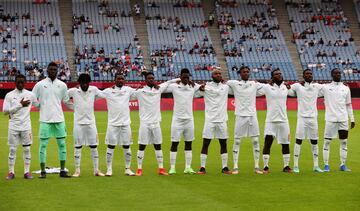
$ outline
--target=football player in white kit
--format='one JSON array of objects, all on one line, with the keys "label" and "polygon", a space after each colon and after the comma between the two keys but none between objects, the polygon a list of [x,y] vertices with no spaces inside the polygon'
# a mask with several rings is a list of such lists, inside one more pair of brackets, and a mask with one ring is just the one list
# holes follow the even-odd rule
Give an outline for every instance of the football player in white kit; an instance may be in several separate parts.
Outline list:
[{"label": "football player in white kit", "polygon": [[263,173],[268,175],[269,171],[269,165],[270,151],[274,138],[277,138],[278,144],[282,144],[282,149],[283,159],[284,165],[283,172],[291,173],[292,171],[289,166],[290,158],[290,150],[289,146],[290,142],[290,131],[288,119],[287,114],[287,104],[286,106],[288,91],[291,87],[283,81],[282,73],[278,67],[271,72],[271,84],[267,84],[260,90],[260,94],[264,94],[266,96],[267,110],[264,136],[265,134],[265,144],[263,150],[263,158],[264,166]]},{"label": "football player in white kit", "polygon": [[115,146],[118,145],[122,146],[123,150],[123,154],[125,163],[125,170],[124,174],[128,176],[132,176],[136,175],[132,171],[130,167],[132,158],[132,154],[130,146],[132,143],[132,134],[130,124],[131,124],[129,102],[135,90],[129,86],[125,86],[125,76],[122,74],[115,74],[115,86],[108,88],[103,91],[103,97],[107,100],[108,116],[108,122],[105,142],[107,146],[106,156],[106,160],[107,168],[106,176],[112,176],[112,163]]},{"label": "football player in white kit", "polygon": [[195,174],[196,172],[191,168],[192,154],[192,142],[194,139],[194,133],[193,104],[193,99],[199,91],[198,92],[200,85],[193,83],[190,79],[190,71],[185,68],[180,71],[180,79],[179,83],[174,83],[169,85],[165,92],[172,93],[174,100],[174,105],[172,122],[171,129],[171,138],[170,161],[171,166],[169,171],[169,175],[176,174],[175,164],[176,162],[177,150],[179,142],[182,136],[183,136],[185,144],[185,167],[184,174]]},{"label": "football player in white kit", "polygon": [[157,160],[159,169],[158,173],[161,175],[168,175],[163,165],[163,153],[161,148],[162,140],[162,134],[160,125],[161,119],[160,105],[161,95],[163,93],[170,83],[174,83],[179,79],[176,79],[157,85],[152,72],[145,73],[145,79],[146,85],[142,88],[137,90],[133,95],[139,102],[139,106],[140,124],[138,140],[139,148],[137,154],[137,160],[138,168],[136,173],[137,177],[142,175],[142,165],[144,157],[144,151],[147,145],[153,144],[155,149],[155,153]]},{"label": "football player in white kit", "polygon": [[243,66],[240,70],[240,74],[241,80],[231,80],[227,81],[227,85],[231,88],[234,94],[235,100],[235,110],[236,120],[234,132],[233,156],[234,168],[232,174],[239,174],[238,162],[240,147],[241,140],[246,137],[251,137],[252,142],[253,146],[253,152],[255,167],[255,173],[262,174],[262,172],[259,167],[260,148],[259,139],[259,128],[256,110],[256,97],[259,90],[265,85],[254,81],[249,81],[250,70],[247,66]]},{"label": "football player in white kit", "polygon": [[91,155],[93,162],[93,171],[95,176],[105,176],[99,169],[99,158],[97,146],[98,146],[98,136],[94,112],[94,103],[96,99],[101,97],[101,91],[97,87],[88,85],[91,81],[90,75],[85,73],[80,74],[78,79],[79,87],[69,89],[68,92],[69,97],[73,99],[74,121],[73,135],[74,141],[74,154],[75,172],[72,177],[80,177],[80,172],[81,152],[83,146],[89,146]]},{"label": "football player in white kit", "polygon": [[229,89],[229,86],[224,83],[222,77],[221,73],[218,69],[212,72],[212,81],[207,83],[201,87],[202,93],[204,95],[205,105],[205,122],[203,130],[203,143],[200,158],[201,162],[201,166],[198,174],[206,174],[206,161],[208,153],[208,148],[212,139],[214,138],[219,139],[220,146],[221,150],[220,151],[222,163],[222,168],[221,172],[224,174],[232,174],[227,165],[228,161],[227,144],[228,135],[227,120],[228,120],[227,109]]},{"label": "football player in white kit", "polygon": [[351,95],[349,87],[345,86],[341,81],[341,73],[338,68],[334,68],[331,72],[332,79],[333,81],[331,83],[324,85],[323,89],[321,90],[320,95],[324,96],[325,104],[325,122],[326,120],[325,129],[323,150],[324,168],[324,172],[329,172],[330,170],[329,164],[330,144],[333,138],[336,138],[338,134],[340,141],[340,171],[350,171],[350,169],[346,167],[347,153],[348,132],[349,128],[348,121],[350,118],[351,124],[350,129],[355,128],[355,121],[352,106]]},{"label": "football player in white kit", "polygon": [[31,92],[25,89],[26,77],[20,74],[15,77],[15,82],[16,88],[12,91],[6,94],[5,99],[3,105],[3,113],[10,116],[9,117],[8,138],[9,152],[8,162],[9,170],[7,177],[8,180],[11,180],[15,178],[15,173],[14,169],[16,158],[16,153],[18,145],[23,145],[24,175],[24,179],[31,179],[33,178],[30,171],[31,156],[30,147],[32,143],[32,132],[31,125],[30,112],[32,104],[37,105],[37,101],[35,95]]},{"label": "football player in white kit", "polygon": [[318,123],[317,118],[318,114],[317,107],[317,101],[318,97],[323,85],[313,82],[313,75],[311,69],[305,69],[303,72],[303,77],[304,81],[297,83],[291,85],[291,89],[289,91],[289,96],[297,96],[298,107],[297,116],[296,141],[294,148],[294,165],[293,172],[298,173],[300,172],[298,161],[299,161],[300,152],[302,141],[307,138],[310,139],[311,144],[311,148],[313,156],[313,171],[318,172],[324,172],[319,168],[318,161]]}]

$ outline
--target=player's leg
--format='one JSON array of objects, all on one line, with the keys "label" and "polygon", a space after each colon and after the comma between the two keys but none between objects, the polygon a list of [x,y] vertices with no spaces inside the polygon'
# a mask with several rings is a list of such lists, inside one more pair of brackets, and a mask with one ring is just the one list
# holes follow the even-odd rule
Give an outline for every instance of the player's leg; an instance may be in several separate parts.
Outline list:
[{"label": "player's leg", "polygon": [[[339,135],[340,143],[340,163],[341,161],[340,170],[343,171],[352,171],[346,166],[347,154],[347,150],[348,134],[348,130],[344,130],[347,128],[340,128],[342,129],[338,131]],[[342,124],[341,122],[340,124]]]},{"label": "player's leg", "polygon": [[200,158],[201,164],[200,170],[199,170],[198,174],[205,174],[206,172],[205,168],[206,166],[206,162],[208,153],[208,149],[211,142],[211,139],[203,138],[203,142],[201,152]]},{"label": "player's leg", "polygon": [[82,146],[75,146],[74,149],[74,159],[75,169],[75,173],[71,176],[75,177],[79,177],[80,175],[80,170],[81,160]]},{"label": "player's leg", "polygon": [[185,127],[184,125],[184,129],[183,133],[184,137],[184,143],[185,161],[185,166],[184,173],[187,174],[196,174],[196,172],[192,169],[191,165],[192,161],[192,143],[195,138],[194,133],[194,121],[192,120],[188,120]]},{"label": "player's leg", "polygon": [[165,175],[165,176],[169,174],[165,171],[163,164],[163,153],[161,148],[161,144],[154,144],[155,153],[157,162],[158,162],[159,174],[161,175]]},{"label": "player's leg", "polygon": [[137,164],[138,168],[137,171],[136,176],[141,176],[142,174],[142,166],[144,158],[144,153],[146,146],[147,145],[141,144],[139,142],[139,147],[137,153]]},{"label": "player's leg", "polygon": [[30,150],[32,142],[32,131],[30,130],[26,131],[22,131],[21,133],[21,137],[20,137],[23,148],[23,153],[24,171],[24,178],[27,179],[31,179],[33,178],[30,171],[31,157],[31,150]]},{"label": "player's leg", "polygon": [[302,141],[306,138],[306,134],[308,129],[309,129],[307,126],[307,122],[305,118],[300,117],[299,116],[297,120],[296,133],[296,142],[294,145],[294,171],[295,173],[299,173],[300,172],[299,165],[298,163],[300,154]]},{"label": "player's leg", "polygon": [[179,142],[184,129],[183,121],[173,118],[171,126],[171,139],[170,158],[170,168],[169,173],[170,175],[175,174],[176,174],[176,169],[175,167],[176,163],[177,151]]},{"label": "player's leg", "polygon": [[319,166],[318,161],[318,156],[319,152],[318,141],[317,139],[312,139],[310,140],[311,144],[311,148],[313,157],[313,166],[314,164],[313,170],[316,172],[323,172]]},{"label": "player's leg", "polygon": [[131,129],[130,125],[126,125],[128,126],[122,126],[121,129],[121,139],[120,137],[122,147],[123,149],[123,153],[125,164],[125,170],[124,174],[128,176],[135,176],[135,174],[136,173],[132,172],[131,168],[132,153],[130,145],[132,144],[131,133]]},{"label": "player's leg", "polygon": [[60,177],[66,178],[70,177],[65,170],[66,159],[66,155],[67,153],[66,148],[65,137],[56,138],[58,149],[58,155],[60,162]]},{"label": "player's leg", "polygon": [[299,164],[298,164],[300,153],[302,141],[302,139],[298,139],[297,137],[296,142],[294,145],[294,171],[295,173],[299,173],[300,172],[299,168]]},{"label": "player's leg", "polygon": [[151,129],[151,134],[150,138],[151,141],[154,145],[156,158],[157,160],[159,171],[159,175],[168,175],[168,174],[164,168],[163,153],[162,148],[161,150],[162,139],[162,135],[161,128],[159,123],[157,123],[157,125]]},{"label": "player's leg", "polygon": [[265,136],[263,152],[263,160],[264,166],[263,170],[264,174],[270,173],[269,172],[269,166],[270,152],[271,148],[274,138],[275,132],[274,123],[268,122],[266,122],[265,125],[265,133],[264,131]]},{"label": "player's leg", "polygon": [[307,128],[308,128],[310,141],[311,143],[311,148],[313,159],[313,171],[316,172],[323,172],[323,170],[319,167],[318,160],[319,149],[318,144],[318,138],[319,140],[318,131],[318,123],[317,118],[314,118],[310,119],[310,122]]},{"label": "player's leg", "polygon": [[169,173],[170,175],[175,174],[176,174],[176,169],[175,169],[177,153],[177,149],[178,147],[179,141],[172,140],[171,142],[170,157],[170,168]]},{"label": "player's leg", "polygon": [[10,180],[11,180],[15,178],[15,174],[14,167],[15,165],[17,148],[19,143],[20,136],[20,132],[16,131],[14,131],[9,128],[8,131],[8,141],[9,149],[8,164],[9,172],[8,170],[7,179]]},{"label": "player's leg", "polygon": [[187,174],[195,174],[196,172],[192,169],[191,165],[192,161],[192,141],[185,141],[184,152],[185,150],[185,168],[184,173]]},{"label": "player's leg", "polygon": [[82,147],[84,139],[84,136],[85,132],[81,130],[81,126],[75,123],[74,124],[73,132],[74,146],[74,157],[75,171],[73,175],[71,176],[75,177],[79,177],[80,175],[81,156],[82,151]]},{"label": "player's leg", "polygon": [[240,147],[241,139],[246,131],[244,131],[248,128],[244,128],[248,126],[246,125],[245,124],[249,121],[246,121],[246,117],[241,118],[237,116],[236,116],[234,132],[233,154],[233,169],[232,173],[235,174],[239,174],[238,161],[240,151]]},{"label": "player's leg", "polygon": [[263,172],[266,173],[264,174],[269,173],[269,166],[270,152],[271,148],[274,138],[272,135],[265,135],[265,141],[263,151],[263,161],[264,165]]},{"label": "player's leg", "polygon": [[200,169],[198,172],[198,174],[205,174],[206,172],[205,168],[206,166],[206,162],[208,154],[208,148],[211,142],[211,139],[214,137],[215,133],[215,127],[213,123],[209,122],[205,122],[202,135],[203,139],[202,147],[200,157],[200,163],[201,161]]},{"label": "player's leg", "polygon": [[251,139],[253,146],[253,152],[254,164],[255,170],[254,170],[256,174],[260,174],[264,173],[260,170],[259,164],[260,150],[260,148],[259,137],[257,136],[253,136],[255,137],[251,137]]},{"label": "player's leg", "polygon": [[219,139],[220,147],[220,151],[222,163],[222,171],[220,171],[224,174],[231,174],[231,172],[228,167],[228,160],[227,143],[227,139]]},{"label": "player's leg", "polygon": [[150,137],[151,139],[152,134],[150,130],[149,126],[143,123],[140,123],[138,139],[138,143],[139,147],[137,153],[137,164],[138,168],[136,174],[136,176],[141,176],[142,174],[142,166],[144,158],[144,151],[146,147],[149,143]]},{"label": "player's leg", "polygon": [[124,174],[128,176],[135,176],[135,173],[131,171],[131,166],[132,154],[131,150],[130,145],[125,145],[121,146],[123,147],[124,158],[125,162],[125,170]]},{"label": "player's leg", "polygon": [[289,167],[290,159],[290,146],[289,148],[290,142],[290,130],[288,122],[285,122],[281,123],[276,123],[275,126],[276,127],[275,132],[278,143],[282,145],[283,164],[284,164],[283,172],[291,173],[292,171],[293,170]]},{"label": "player's leg", "polygon": [[33,178],[30,171],[31,157],[31,144],[25,144],[27,145],[23,145],[23,153],[24,169],[24,178],[27,179],[31,179]]},{"label": "player's leg", "polygon": [[227,127],[227,123],[225,122],[221,122],[223,123],[216,123],[215,126],[215,138],[219,139],[220,149],[221,158],[222,162],[222,168],[221,172],[225,174],[231,174],[231,172],[228,167],[228,159],[227,144],[228,134]]},{"label": "player's leg", "polygon": [[9,171],[7,177],[8,180],[11,180],[15,178],[15,173],[14,168],[16,159],[17,145],[10,145],[9,148],[9,152],[8,163]]},{"label": "player's leg", "polygon": [[112,176],[112,165],[115,148],[118,143],[118,141],[120,138],[120,127],[109,125],[108,124],[107,128],[105,140],[105,144],[107,145],[106,156],[106,162],[107,170],[105,176]]},{"label": "player's leg", "polygon": [[289,144],[282,144],[282,148],[283,160],[284,165],[283,172],[291,173],[292,171],[293,170],[289,167],[290,159],[290,148]]},{"label": "player's leg", "polygon": [[53,134],[55,135],[57,143],[58,149],[58,155],[60,162],[60,177],[67,178],[72,177],[68,175],[69,174],[65,171],[66,155],[67,155],[65,139],[66,135],[66,130],[64,121],[60,123],[53,123],[52,126]]},{"label": "player's leg", "polygon": [[106,154],[106,162],[107,170],[105,175],[108,176],[112,176],[112,165],[113,157],[115,149],[115,145],[107,145]]},{"label": "player's leg", "polygon": [[43,178],[42,179],[46,178],[46,173],[45,169],[46,163],[47,150],[47,146],[49,141],[50,133],[50,124],[46,123],[40,122],[39,135],[40,139],[39,150],[39,156],[41,172],[39,178]]},{"label": "player's leg", "polygon": [[325,126],[324,138],[323,153],[324,168],[324,172],[328,172],[330,171],[329,162],[330,148],[330,144],[332,140],[332,138],[336,137],[338,129],[338,127],[337,123],[331,122],[326,121]]},{"label": "player's leg", "polygon": [[90,153],[92,158],[93,163],[93,167],[94,175],[97,176],[105,176],[99,169],[99,156],[97,146],[96,144],[92,145],[89,145],[90,149]]}]

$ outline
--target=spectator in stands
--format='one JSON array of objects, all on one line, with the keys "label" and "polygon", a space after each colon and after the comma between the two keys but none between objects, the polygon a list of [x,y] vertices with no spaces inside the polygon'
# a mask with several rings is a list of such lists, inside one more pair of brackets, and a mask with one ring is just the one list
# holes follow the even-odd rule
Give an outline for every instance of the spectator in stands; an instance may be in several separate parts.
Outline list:
[{"label": "spectator in stands", "polygon": [[141,10],[140,5],[139,4],[135,4],[134,7],[135,14],[136,16],[140,16]]},{"label": "spectator in stands", "polygon": [[59,30],[55,30],[55,32],[51,35],[54,36],[59,36],[61,34],[57,31]]}]

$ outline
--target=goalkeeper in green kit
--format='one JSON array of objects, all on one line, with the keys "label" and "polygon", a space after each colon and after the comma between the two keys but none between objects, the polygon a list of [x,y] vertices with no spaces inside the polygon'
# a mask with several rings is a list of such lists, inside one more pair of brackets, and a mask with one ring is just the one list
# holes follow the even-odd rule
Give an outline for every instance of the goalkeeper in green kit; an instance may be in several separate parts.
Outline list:
[{"label": "goalkeeper in green kit", "polygon": [[33,93],[34,93],[39,102],[40,118],[40,126],[39,130],[40,144],[40,154],[39,152],[40,158],[41,173],[40,178],[44,179],[46,176],[45,166],[46,160],[46,153],[48,142],[51,137],[55,137],[57,142],[58,148],[58,154],[60,162],[60,177],[66,178],[70,177],[65,170],[66,152],[66,143],[65,145],[66,131],[64,117],[61,105],[61,101],[62,101],[69,106],[71,106],[67,92],[67,85],[63,82],[57,79],[58,67],[56,63],[52,62],[48,64],[47,70],[48,76],[36,84],[33,89]]}]

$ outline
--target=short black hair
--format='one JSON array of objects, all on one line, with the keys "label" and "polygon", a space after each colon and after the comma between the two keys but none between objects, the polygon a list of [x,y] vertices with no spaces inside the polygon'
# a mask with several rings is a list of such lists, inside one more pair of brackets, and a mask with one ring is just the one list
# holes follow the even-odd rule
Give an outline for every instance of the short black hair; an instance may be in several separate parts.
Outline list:
[{"label": "short black hair", "polygon": [[181,68],[180,75],[185,74],[190,74],[190,73],[189,69],[185,68],[183,68],[182,70]]},{"label": "short black hair", "polygon": [[147,72],[145,73],[144,74],[144,78],[146,79],[148,75],[153,75],[154,77],[154,73],[152,72]]},{"label": "short black hair", "polygon": [[304,76],[305,72],[309,71],[312,72],[312,70],[308,68],[304,70],[303,69],[303,74]]},{"label": "short black hair", "polygon": [[340,70],[339,68],[333,68],[331,71],[331,75],[333,75],[333,72],[337,71],[341,71]]},{"label": "short black hair", "polygon": [[56,66],[54,67],[58,68],[58,64],[53,61],[48,64],[48,68],[51,66]]},{"label": "short black hair", "polygon": [[125,79],[125,75],[122,73],[115,73],[114,78],[115,81],[118,76],[123,76]]},{"label": "short black hair", "polygon": [[15,77],[15,81],[16,83],[17,79],[23,78],[26,82],[26,76],[22,74],[17,74]]},{"label": "short black hair", "polygon": [[91,83],[89,82],[91,82],[91,78],[89,74],[85,73],[81,73],[78,78],[78,82],[81,84]]},{"label": "short black hair", "polygon": [[243,70],[248,69],[250,72],[250,68],[247,66],[241,66],[240,70],[238,71],[241,72]]},{"label": "short black hair", "polygon": [[271,73],[271,77],[273,77],[275,71],[280,71],[280,68],[276,68],[272,70]]}]

